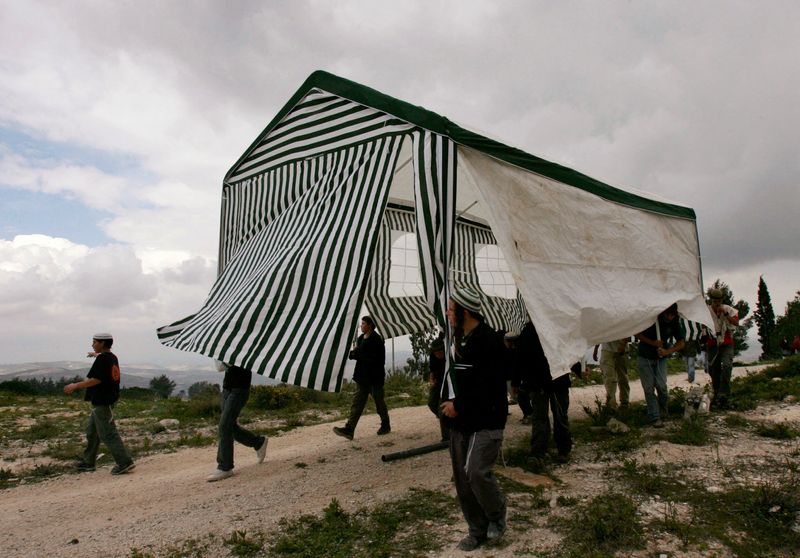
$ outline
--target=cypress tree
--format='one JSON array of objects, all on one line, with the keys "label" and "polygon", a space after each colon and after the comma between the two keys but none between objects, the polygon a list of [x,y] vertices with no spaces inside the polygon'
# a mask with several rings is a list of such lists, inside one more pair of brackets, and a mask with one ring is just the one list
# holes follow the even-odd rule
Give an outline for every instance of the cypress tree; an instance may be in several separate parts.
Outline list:
[{"label": "cypress tree", "polygon": [[762,275],[759,280],[757,306],[754,315],[754,319],[757,326],[758,339],[762,347],[762,351],[761,360],[767,360],[775,357],[777,353],[777,340],[775,337],[775,315],[767,285]]}]

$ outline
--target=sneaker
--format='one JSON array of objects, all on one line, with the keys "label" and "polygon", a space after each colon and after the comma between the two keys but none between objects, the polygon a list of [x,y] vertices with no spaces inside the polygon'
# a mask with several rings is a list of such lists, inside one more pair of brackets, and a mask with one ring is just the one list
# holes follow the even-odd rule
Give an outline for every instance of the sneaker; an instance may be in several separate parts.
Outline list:
[{"label": "sneaker", "polygon": [[474,550],[480,546],[483,542],[485,541],[471,535],[467,535],[457,544],[457,549],[465,552],[469,552]]},{"label": "sneaker", "polygon": [[112,468],[111,473],[113,475],[119,475],[127,473],[131,471],[135,468],[135,464],[132,461],[127,464],[123,465],[116,465]]},{"label": "sneaker", "polygon": [[82,461],[78,461],[73,464],[74,468],[81,472],[88,472],[95,471],[95,466],[93,465],[88,464]]},{"label": "sneaker", "polygon": [[569,462],[570,458],[570,453],[568,452],[564,453],[560,452],[558,452],[554,459],[557,463],[561,464],[565,464]]},{"label": "sneaker", "polygon": [[657,419],[651,423],[651,426],[655,428],[662,428],[664,427],[664,423],[661,419]]},{"label": "sneaker", "polygon": [[349,440],[353,440],[353,436],[354,432],[346,427],[334,427],[333,429],[334,433],[345,438]]},{"label": "sneaker", "polygon": [[391,429],[389,425],[382,425],[377,432],[377,435],[385,435],[390,433]]},{"label": "sneaker", "polygon": [[206,477],[207,482],[214,482],[228,478],[234,475],[233,470],[229,470],[225,471],[220,469],[216,469]]},{"label": "sneaker", "polygon": [[264,440],[260,447],[256,448],[257,463],[260,464],[265,460],[268,442],[268,438],[264,436]]}]

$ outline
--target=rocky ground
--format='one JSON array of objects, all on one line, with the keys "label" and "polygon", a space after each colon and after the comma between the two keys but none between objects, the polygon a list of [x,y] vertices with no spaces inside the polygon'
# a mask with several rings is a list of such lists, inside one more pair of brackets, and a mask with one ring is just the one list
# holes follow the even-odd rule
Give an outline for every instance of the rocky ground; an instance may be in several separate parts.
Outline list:
[{"label": "rocky ground", "polygon": [[[448,454],[443,451],[391,462],[381,462],[382,454],[432,443],[438,440],[438,427],[426,406],[391,410],[393,432],[389,436],[377,437],[378,419],[374,414],[363,417],[352,443],[331,433],[331,423],[298,428],[270,440],[267,461],[257,466],[253,450],[236,446],[236,476],[218,483],[205,483],[205,477],[215,466],[215,447],[193,448],[141,458],[132,474],[112,477],[108,468],[78,475],[68,475],[0,491],[0,545],[4,557],[57,557],[162,555],[168,547],[212,534],[224,537],[234,531],[275,531],[281,518],[322,511],[335,497],[346,510],[372,507],[403,497],[412,486],[452,492]],[[497,472],[527,483],[544,483],[551,514],[569,514],[571,508],[558,506],[559,499],[581,500],[607,489],[609,467],[618,467],[622,459],[634,459],[639,463],[675,463],[686,475],[702,481],[709,491],[722,490],[730,478],[722,472],[733,470],[755,479],[770,474],[765,465],[782,456],[797,461],[798,440],[781,441],[727,429],[722,415],[712,415],[709,427],[718,434],[718,443],[705,446],[674,445],[664,441],[644,446],[620,457],[600,457],[591,445],[576,445],[572,461],[553,470],[557,482],[518,470]],[[543,522],[514,522],[516,505],[524,496],[510,494],[510,527],[502,547],[478,550],[471,555],[496,557],[530,555],[557,547],[560,537]],[[800,422],[800,404],[769,404],[747,414],[749,420]],[[711,555],[681,548],[680,542],[667,536],[648,543],[648,549],[628,556],[690,556]],[[586,418],[581,406],[591,406],[602,391],[601,385],[572,390],[571,417]],[[454,527],[430,525],[439,530],[444,549],[435,556],[460,556],[453,548],[466,529],[460,517]],[[519,408],[513,408],[506,433],[508,443],[525,436],[529,427],[520,424]],[[655,497],[639,506],[640,515],[664,515],[664,504]],[[710,548],[715,556],[731,556],[724,548]],[[634,399],[642,397],[637,381],[632,384]],[[671,375],[670,388],[686,382]],[[737,369],[737,374],[748,374],[748,369]],[[671,512],[681,514],[679,506]]]}]

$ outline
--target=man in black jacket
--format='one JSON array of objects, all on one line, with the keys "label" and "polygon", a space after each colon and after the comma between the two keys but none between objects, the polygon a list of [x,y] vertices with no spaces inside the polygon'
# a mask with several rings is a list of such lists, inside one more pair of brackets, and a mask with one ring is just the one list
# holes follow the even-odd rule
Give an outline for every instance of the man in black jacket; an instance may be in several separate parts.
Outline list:
[{"label": "man in black jacket", "polygon": [[354,431],[370,394],[375,402],[376,410],[381,419],[381,425],[376,434],[385,435],[391,431],[388,410],[384,398],[385,366],[385,347],[383,338],[375,330],[375,323],[370,316],[363,316],[361,323],[362,334],[358,337],[355,347],[351,350],[349,358],[357,361],[353,378],[358,388],[354,396],[349,417],[344,427],[333,427],[334,433],[352,441],[354,435]]},{"label": "man in black jacket", "polygon": [[500,538],[506,529],[506,502],[492,469],[501,448],[508,410],[505,376],[502,369],[502,342],[496,332],[484,322],[481,312],[480,294],[470,288],[456,290],[449,300],[447,316],[454,329],[454,365],[451,375],[454,393],[447,395],[441,406],[443,415],[450,420],[450,450],[454,481],[460,505],[470,532],[457,547],[463,551],[472,551],[484,542]]}]

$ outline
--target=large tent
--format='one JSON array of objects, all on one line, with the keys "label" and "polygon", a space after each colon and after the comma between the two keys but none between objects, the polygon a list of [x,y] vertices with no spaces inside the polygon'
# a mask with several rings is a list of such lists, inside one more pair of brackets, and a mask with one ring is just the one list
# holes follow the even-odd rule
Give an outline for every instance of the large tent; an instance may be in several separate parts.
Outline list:
[{"label": "large tent", "polygon": [[529,317],[534,321],[554,376],[563,373],[593,344],[630,335],[650,326],[659,312],[676,301],[684,319],[711,325],[703,296],[698,238],[694,210],[619,189],[468,130],[439,115],[326,72],[314,72],[227,173],[223,183],[218,278],[200,311],[157,331],[162,344],[236,364],[284,382],[329,391],[340,389],[349,347],[364,305],[387,338],[418,331],[437,323],[444,326],[448,293],[455,287],[469,285],[481,292],[488,323],[499,330],[519,329]]}]

